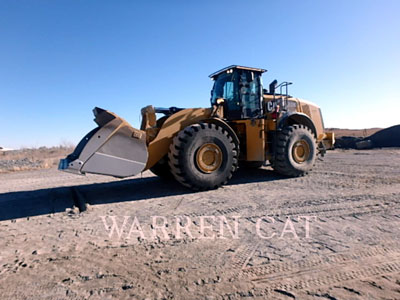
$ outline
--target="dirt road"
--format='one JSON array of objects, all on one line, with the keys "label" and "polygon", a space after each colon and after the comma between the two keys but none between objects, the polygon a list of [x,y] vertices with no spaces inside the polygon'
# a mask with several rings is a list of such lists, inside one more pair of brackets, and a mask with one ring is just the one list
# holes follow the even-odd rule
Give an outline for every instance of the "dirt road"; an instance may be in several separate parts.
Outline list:
[{"label": "dirt road", "polygon": [[[277,176],[267,167],[257,170],[239,171],[229,185],[214,191],[193,193],[172,182],[161,181],[149,172],[129,180],[121,180],[98,176],[81,177],[52,170],[0,174],[0,299],[235,299],[252,297],[262,299],[400,299],[400,149],[362,151],[331,151],[323,162],[318,162],[313,172],[306,177],[290,179]],[[80,213],[73,205],[84,209],[87,202],[87,210]]]}]

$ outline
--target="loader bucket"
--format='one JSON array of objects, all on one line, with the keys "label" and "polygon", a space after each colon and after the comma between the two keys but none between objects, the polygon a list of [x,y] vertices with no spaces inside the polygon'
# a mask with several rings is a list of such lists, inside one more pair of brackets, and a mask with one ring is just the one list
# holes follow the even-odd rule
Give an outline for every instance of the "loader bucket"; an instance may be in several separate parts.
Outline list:
[{"label": "loader bucket", "polygon": [[98,125],[98,127],[89,132],[80,142],[74,151],[64,159],[60,160],[59,166],[59,170],[79,174],[91,173],[121,177],[127,177],[137,175],[145,169],[148,157],[148,153],[146,143],[146,133],[132,127],[123,119],[111,112],[96,107],[93,111],[95,116],[94,120]]}]

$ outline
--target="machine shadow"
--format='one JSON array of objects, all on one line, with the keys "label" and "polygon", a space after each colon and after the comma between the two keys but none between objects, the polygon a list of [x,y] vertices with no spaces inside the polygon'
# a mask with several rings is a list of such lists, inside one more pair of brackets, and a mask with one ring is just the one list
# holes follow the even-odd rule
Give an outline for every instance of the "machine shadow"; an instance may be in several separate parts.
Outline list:
[{"label": "machine shadow", "polygon": [[[92,205],[131,201],[135,201],[196,193],[171,180],[167,181],[155,177],[138,178],[105,183],[90,184],[86,185],[60,187],[30,191],[23,191],[0,194],[0,221],[15,219],[60,212],[64,212],[68,208],[76,206],[82,209],[86,203]],[[228,186],[250,183],[273,181],[286,178],[276,174],[270,170],[262,168],[263,169],[242,170],[238,170],[230,181]]]}]

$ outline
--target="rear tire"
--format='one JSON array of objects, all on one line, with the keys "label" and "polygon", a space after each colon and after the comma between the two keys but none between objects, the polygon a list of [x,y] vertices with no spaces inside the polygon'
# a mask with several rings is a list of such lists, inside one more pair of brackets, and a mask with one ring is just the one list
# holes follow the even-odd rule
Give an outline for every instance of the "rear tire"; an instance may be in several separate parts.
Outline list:
[{"label": "rear tire", "polygon": [[304,175],[311,171],[315,163],[317,152],[315,137],[309,128],[303,125],[294,124],[296,125],[288,126],[278,133],[276,144],[275,160],[271,161],[273,169],[279,173],[286,176],[295,177]]},{"label": "rear tire", "polygon": [[233,139],[227,131],[217,125],[209,123],[201,123],[189,126],[180,132],[174,139],[170,147],[168,158],[171,172],[177,181],[183,185],[194,190],[206,190],[215,189],[228,182],[238,165],[238,146],[234,143]]}]

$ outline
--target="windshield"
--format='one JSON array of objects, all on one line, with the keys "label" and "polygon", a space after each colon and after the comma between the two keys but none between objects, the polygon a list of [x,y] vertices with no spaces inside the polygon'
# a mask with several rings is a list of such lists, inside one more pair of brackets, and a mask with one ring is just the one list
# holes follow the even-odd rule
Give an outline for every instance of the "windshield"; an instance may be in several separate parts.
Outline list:
[{"label": "windshield", "polygon": [[234,97],[234,86],[233,75],[231,72],[230,74],[226,73],[220,75],[215,82],[214,85],[212,92],[211,99],[211,103],[212,105],[216,104],[216,100],[219,98],[223,98],[227,101],[232,100]]}]

